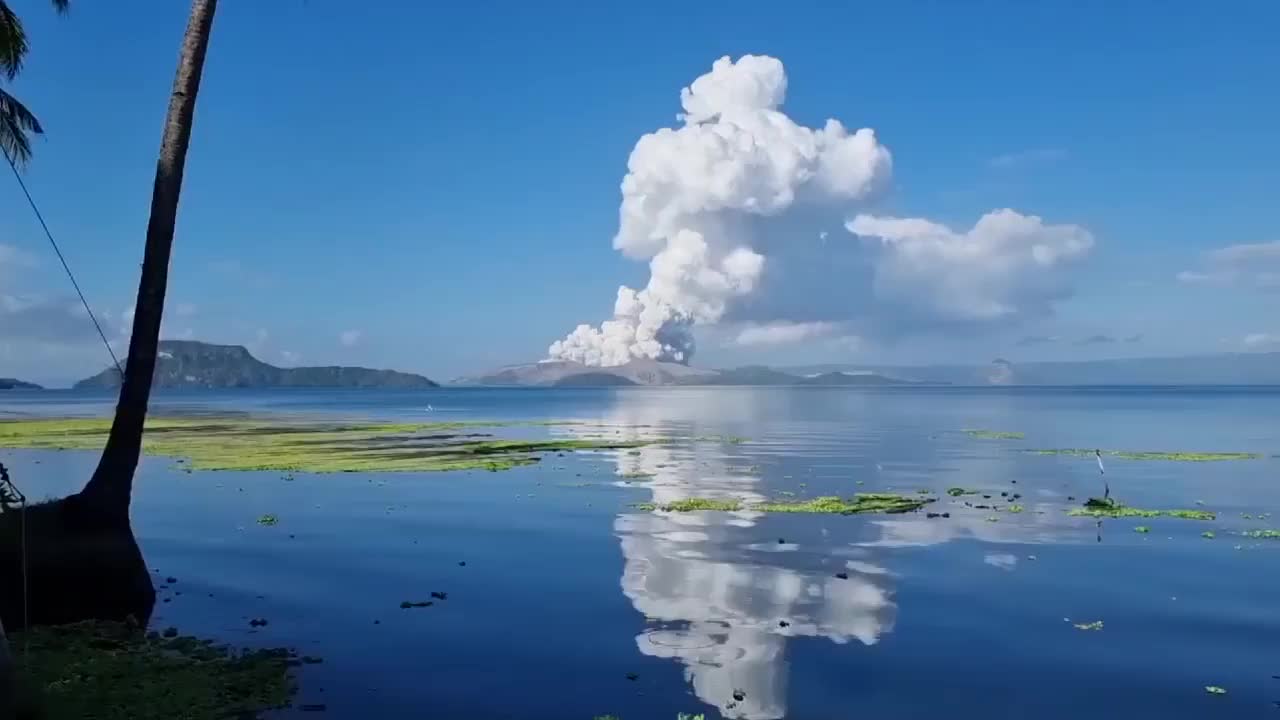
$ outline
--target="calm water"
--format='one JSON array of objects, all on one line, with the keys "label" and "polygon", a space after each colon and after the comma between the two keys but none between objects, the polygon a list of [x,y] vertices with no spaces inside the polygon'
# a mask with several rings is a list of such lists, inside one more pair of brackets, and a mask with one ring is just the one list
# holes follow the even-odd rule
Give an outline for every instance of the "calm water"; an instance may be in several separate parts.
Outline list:
[{"label": "calm water", "polygon": [[[1017,390],[911,389],[725,389],[440,390],[420,392],[230,392],[161,395],[157,411],[292,412],[375,418],[582,420],[592,424],[536,430],[561,435],[608,429],[625,437],[682,437],[679,443],[626,452],[577,454],[502,473],[339,474],[282,479],[279,473],[177,473],[164,458],[143,460],[132,516],[149,565],[180,580],[163,594],[153,623],[246,645],[288,645],[326,660],[302,669],[299,703],[325,703],[328,717],[583,719],[612,712],[625,720],[672,719],[679,711],[740,718],[1280,718],[1280,541],[1251,541],[1233,533],[1280,523],[1280,391],[1135,389]],[[968,509],[945,496],[932,510],[952,512],[949,520],[913,515],[839,517],[704,513],[669,515],[635,510],[634,503],[698,496],[750,498],[957,487],[1021,493],[1026,512],[1016,515]],[[1067,500],[1102,493],[1094,459],[1025,454],[1031,447],[1260,452],[1267,459],[1227,463],[1107,462],[1112,492],[1132,506],[1212,508],[1219,520],[1092,520],[1066,517]],[[93,453],[1,452],[30,496],[56,495],[78,488],[94,466]],[[54,393],[0,395],[0,414],[104,414],[109,397]],[[1025,432],[1024,441],[975,441],[963,427]],[[400,610],[400,601],[425,599],[433,590],[449,594],[432,608]],[[738,445],[690,439],[711,434],[750,439]],[[1073,622],[1105,621],[1098,633],[1076,630]],[[265,512],[281,518],[274,528],[254,523]],[[634,471],[654,476],[628,483],[618,476]],[[270,626],[251,631],[250,617],[267,617]],[[1227,696],[1209,696],[1205,685],[1224,686]],[[1262,522],[1241,517],[1265,512],[1278,515]]]}]

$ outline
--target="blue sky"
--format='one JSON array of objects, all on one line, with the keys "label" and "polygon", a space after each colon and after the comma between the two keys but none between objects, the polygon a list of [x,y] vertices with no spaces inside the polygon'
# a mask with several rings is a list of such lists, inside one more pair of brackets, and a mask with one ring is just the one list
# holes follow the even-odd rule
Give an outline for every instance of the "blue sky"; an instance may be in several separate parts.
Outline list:
[{"label": "blue sky", "polygon": [[[965,229],[1000,207],[1087,229],[1095,244],[1065,275],[1071,292],[1043,314],[976,330],[939,324],[893,336],[744,346],[720,323],[697,328],[699,365],[825,361],[913,363],[1155,355],[1266,348],[1279,337],[1280,259],[1275,211],[1280,175],[1280,101],[1270,84],[1280,72],[1280,50],[1269,31],[1280,24],[1280,6],[1267,2],[1233,2],[1231,12],[1192,2],[647,3],[623,6],[572,2],[451,4],[304,0],[228,2],[219,9],[200,98],[174,252],[166,322],[168,335],[248,345],[266,361],[394,367],[443,379],[504,363],[535,360],[575,325],[609,318],[618,286],[645,287],[650,269],[612,248],[628,155],[642,134],[679,124],[680,92],[722,55],[767,54],[784,62],[788,85],[783,111],[802,127],[837,118],[850,128],[870,127],[892,154],[892,180],[865,210]],[[41,0],[13,0],[32,37],[27,69],[12,88],[46,125],[27,178],[94,306],[118,319],[133,302],[161,126],[186,10],[179,2],[80,3],[60,19]],[[15,307],[67,301],[71,291],[11,179],[0,186],[0,292]],[[85,338],[0,318],[0,373],[56,383],[101,369],[106,353]]]}]

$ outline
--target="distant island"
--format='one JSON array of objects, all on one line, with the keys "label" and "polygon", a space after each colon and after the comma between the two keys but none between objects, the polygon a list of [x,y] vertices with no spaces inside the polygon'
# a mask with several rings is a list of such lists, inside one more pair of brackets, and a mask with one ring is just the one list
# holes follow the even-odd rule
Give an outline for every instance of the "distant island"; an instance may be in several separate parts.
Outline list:
[{"label": "distant island", "polygon": [[10,378],[0,378],[0,390],[38,390],[43,389],[42,386]]},{"label": "distant island", "polygon": [[[396,371],[340,366],[283,368],[274,366],[254,358],[245,347],[236,345],[219,345],[187,340],[160,341],[154,386],[161,388],[264,388],[273,387],[358,388],[431,388],[439,385],[424,376]],[[121,378],[115,367],[75,383],[74,389],[106,389],[119,387]]]},{"label": "distant island", "polygon": [[452,384],[468,386],[575,387],[644,386],[878,386],[936,384],[944,383],[897,378],[874,372],[836,370],[816,373],[790,373],[762,366],[750,366],[720,370],[698,369],[679,364],[647,360],[634,360],[624,365],[609,367],[594,367],[573,362],[556,360],[506,367],[487,374],[457,380]]},{"label": "distant island", "polygon": [[455,379],[452,385],[471,386],[515,386],[532,387],[628,385],[659,386],[947,386],[1100,386],[1203,385],[1280,386],[1280,352],[1261,352],[1172,357],[1020,363],[999,357],[987,364],[895,366],[848,364],[832,364],[786,367],[748,366],[715,370],[651,360],[636,360],[614,367],[596,367],[563,360],[546,360],[535,363],[507,366],[485,374]]}]

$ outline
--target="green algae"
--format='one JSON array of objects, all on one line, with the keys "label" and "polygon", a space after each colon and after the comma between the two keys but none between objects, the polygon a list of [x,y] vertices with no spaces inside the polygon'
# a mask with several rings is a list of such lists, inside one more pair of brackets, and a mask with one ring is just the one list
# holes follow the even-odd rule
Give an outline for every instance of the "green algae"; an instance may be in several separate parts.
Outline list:
[{"label": "green algae", "polygon": [[1201,533],[1201,537],[1208,539],[1214,539],[1217,535],[1212,531],[1205,531]]},{"label": "green algae", "polygon": [[1025,434],[1021,432],[995,431],[983,429],[966,429],[963,432],[973,438],[979,439],[1002,440],[1020,440],[1025,438]]},{"label": "green algae", "polygon": [[1166,517],[1172,517],[1197,520],[1216,520],[1216,514],[1210,511],[1177,509],[1169,510],[1146,509],[1130,507],[1111,499],[1089,498],[1083,507],[1070,509],[1068,515],[1080,517],[1112,518],[1139,517],[1143,518]]},{"label": "green algae", "polygon": [[946,490],[947,494],[953,497],[958,497],[968,495],[976,495],[980,493],[975,490],[966,489],[961,487],[951,487]]},{"label": "green algae", "polygon": [[1024,512],[1025,508],[1021,505],[1017,504],[1013,504],[1006,508],[1007,512],[1016,514]]},{"label": "green algae", "polygon": [[1254,530],[1247,530],[1240,533],[1242,536],[1254,539],[1280,539],[1280,530],[1268,529],[1258,529]]},{"label": "green algae", "polygon": [[1133,528],[1134,532],[1140,533],[1141,534],[1145,534],[1150,532],[1150,526],[1140,525]]},{"label": "green algae", "polygon": [[[1249,460],[1262,459],[1262,454],[1237,452],[1163,452],[1141,451],[1101,450],[1102,455],[1128,460],[1145,461],[1206,462]],[[1097,451],[1092,449],[1082,449],[1069,448],[1065,449],[1028,449],[1023,452],[1040,455],[1094,456]]]},{"label": "green algae", "polygon": [[264,711],[287,706],[296,689],[289,667],[298,663],[291,652],[277,649],[237,652],[194,637],[164,637],[122,623],[90,622],[38,628],[16,634],[11,641],[21,664],[19,671],[22,682],[36,691],[43,716],[55,720],[90,717],[99,720],[218,720],[230,717],[257,717]]},{"label": "green algae", "polygon": [[264,514],[257,519],[257,524],[265,526],[274,526],[278,524],[279,520],[274,514]]},{"label": "green algae", "polygon": [[776,500],[757,503],[745,503],[735,499],[689,498],[662,504],[644,503],[636,505],[638,509],[670,512],[711,511],[737,511],[744,510],[769,513],[834,514],[846,515],[868,513],[881,513],[894,514],[914,511],[933,501],[934,499],[888,493],[860,493],[848,498],[826,496],[803,500]]},{"label": "green algae", "polygon": [[[329,423],[291,419],[202,416],[148,418],[143,443],[144,454],[189,460],[183,469],[330,473],[368,471],[399,472],[465,470],[498,471],[536,463],[544,453],[637,448],[655,441],[587,438],[514,439],[450,431],[524,424],[548,425],[553,423],[486,423],[482,422],[410,423]],[[99,450],[104,444],[111,420],[103,418],[0,420],[0,448],[63,450]]]}]

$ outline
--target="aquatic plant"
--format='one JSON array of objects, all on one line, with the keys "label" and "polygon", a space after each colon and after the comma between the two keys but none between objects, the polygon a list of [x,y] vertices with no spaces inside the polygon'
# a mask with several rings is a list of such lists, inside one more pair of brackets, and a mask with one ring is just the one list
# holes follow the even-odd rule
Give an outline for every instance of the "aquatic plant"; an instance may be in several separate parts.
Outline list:
[{"label": "aquatic plant", "polygon": [[1228,692],[1223,688],[1219,686],[1213,686],[1211,685],[1204,688],[1207,693],[1214,695],[1224,695]]},{"label": "aquatic plant", "polygon": [[1074,624],[1074,627],[1079,630],[1086,631],[1099,631],[1103,629],[1104,625],[1102,620],[1085,623],[1078,623]]},{"label": "aquatic plant", "polygon": [[1268,529],[1261,529],[1257,530],[1247,530],[1240,533],[1243,536],[1255,539],[1280,539],[1280,530]]},{"label": "aquatic plant", "polygon": [[1016,514],[1024,512],[1025,508],[1021,505],[1017,504],[1013,504],[1006,508],[1007,512]]},{"label": "aquatic plant", "polygon": [[[1142,461],[1213,462],[1217,461],[1250,460],[1263,458],[1262,454],[1237,452],[1163,452],[1141,451],[1101,450],[1100,454],[1122,459]],[[1041,455],[1094,456],[1097,451],[1090,449],[1068,449],[1030,449],[1023,451],[1032,454]]]},{"label": "aquatic plant", "polygon": [[38,691],[43,716],[53,719],[91,717],[100,720],[212,720],[240,716],[255,717],[259,712],[287,706],[296,688],[289,671],[295,655],[283,649],[237,652],[194,637],[162,637],[123,623],[95,622],[39,627],[16,634],[12,640],[16,647],[26,647],[20,672],[23,682]]},{"label": "aquatic plant", "polygon": [[[657,440],[626,440],[603,438],[564,438],[530,439],[498,438],[465,431],[478,428],[550,423],[450,422],[421,423],[328,423],[285,418],[264,418],[203,416],[149,418],[143,440],[144,454],[189,459],[186,468],[198,470],[264,470],[281,472],[438,471],[475,469],[498,471],[538,462],[543,453],[636,448]],[[67,450],[97,450],[103,446],[111,422],[104,418],[0,420],[0,448]]]},{"label": "aquatic plant", "polygon": [[852,514],[871,513],[903,513],[916,510],[933,501],[933,498],[886,493],[858,493],[851,497],[824,496],[805,500],[775,500],[756,503],[745,503],[736,499],[689,498],[662,504],[642,503],[635,506],[640,509],[672,512],[707,511],[731,511],[746,510],[769,513]]},{"label": "aquatic plant", "polygon": [[966,495],[975,495],[979,494],[979,491],[966,489],[961,487],[951,487],[946,490],[947,494],[953,497],[958,497]]},{"label": "aquatic plant", "polygon": [[273,514],[264,514],[257,519],[257,524],[265,526],[274,526],[278,524],[278,518]]},{"label": "aquatic plant", "polygon": [[1024,439],[1025,434],[1021,432],[1015,432],[997,431],[982,429],[967,429],[962,431],[971,437],[978,439],[1009,440],[1017,440]]},{"label": "aquatic plant", "polygon": [[1213,531],[1205,531],[1200,535],[1207,539],[1214,539],[1216,536]]},{"label": "aquatic plant", "polygon": [[1150,527],[1144,525],[1140,525],[1133,528],[1134,532],[1145,534],[1150,532]]},{"label": "aquatic plant", "polygon": [[1164,516],[1198,520],[1216,520],[1216,514],[1210,511],[1196,510],[1155,510],[1129,507],[1113,499],[1089,498],[1082,507],[1072,509],[1067,513],[1072,516],[1080,516],[1100,518],[1112,518],[1135,517],[1151,518]]}]

